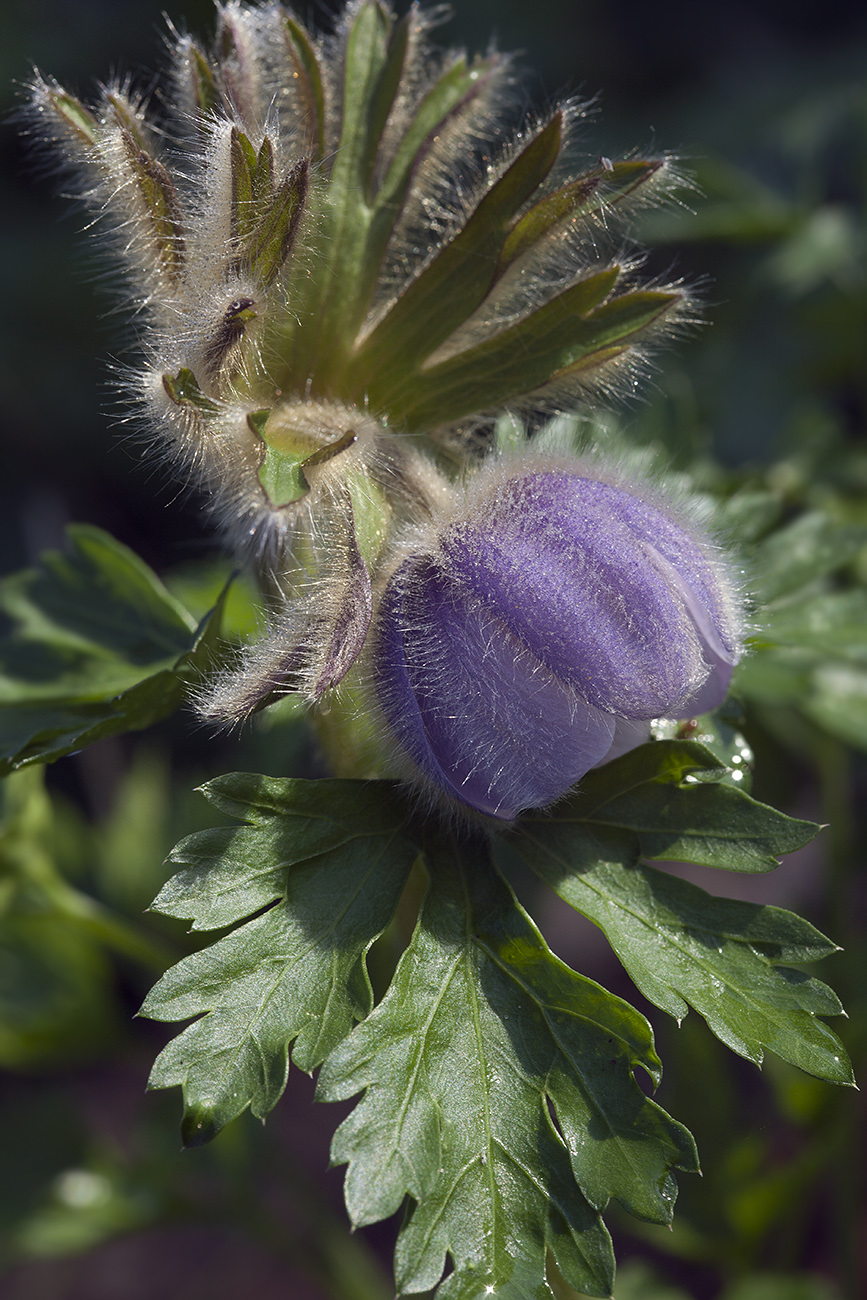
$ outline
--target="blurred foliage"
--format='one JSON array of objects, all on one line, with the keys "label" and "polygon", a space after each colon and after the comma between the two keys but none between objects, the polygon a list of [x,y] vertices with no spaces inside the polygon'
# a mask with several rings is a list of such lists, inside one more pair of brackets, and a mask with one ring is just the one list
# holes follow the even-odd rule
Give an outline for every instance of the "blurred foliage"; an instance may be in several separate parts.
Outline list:
[{"label": "blurred foliage", "polygon": [[[778,871],[768,903],[798,902],[843,948],[827,972],[851,1015],[843,1034],[858,1071],[867,1056],[867,999],[863,975],[867,635],[864,624],[867,508],[867,234],[867,96],[864,29],[854,7],[827,5],[802,18],[783,5],[646,6],[551,0],[536,6],[478,0],[457,7],[445,37],[483,48],[494,25],[502,48],[522,47],[540,74],[540,97],[577,85],[588,95],[604,86],[604,115],[587,148],[656,141],[681,152],[696,184],[684,210],[648,217],[639,235],[653,245],[652,266],[703,279],[708,326],[663,361],[655,391],[617,419],[633,438],[662,446],[707,489],[726,497],[732,534],[743,543],[748,587],[772,598],[755,616],[756,651],[740,678],[758,797],[830,825],[819,847]],[[123,1238],[130,1297],[181,1295],[159,1257],[177,1261],[183,1249],[161,1230],[236,1232],[244,1243],[244,1286],[263,1295],[388,1297],[385,1237],[346,1236],[332,1183],[320,1190],[329,1127],[298,1088],[282,1102],[267,1142],[248,1116],[195,1156],[177,1154],[171,1099],[139,1097],[158,1030],[130,1020],[153,976],[197,944],[177,924],[143,910],[169,874],[159,864],[179,835],[213,823],[214,814],[189,792],[227,747],[175,718],[143,737],[110,738],[49,770],[25,769],[4,782],[0,844],[0,1100],[0,1258],[10,1299],[117,1295],[91,1251]],[[673,1232],[617,1217],[618,1300],[856,1300],[866,1289],[863,1102],[769,1059],[762,1075],[725,1051],[693,1016],[679,1029],[655,1018],[667,1074],[657,1097],[696,1133],[706,1177],[683,1180]],[[106,434],[103,356],[117,349],[98,289],[82,273],[74,220],[58,227],[56,206],[27,168],[11,131],[4,136],[0,239],[15,252],[4,260],[4,371],[0,387],[5,472],[0,490],[0,546],[7,571],[56,542],[70,516],[107,526],[165,573],[168,587],[198,618],[204,615],[227,575],[201,556],[211,547],[194,507],[134,468],[124,439]],[[84,90],[92,73],[149,61],[162,4],[52,1],[41,6],[10,0],[4,11],[1,83],[27,76],[29,58]],[[321,772],[303,729],[290,719],[252,729],[230,763],[275,774]],[[205,1236],[198,1282],[216,1300],[237,1290],[221,1241]],[[612,983],[605,957],[581,959],[579,932],[572,955],[584,973]],[[169,5],[194,28],[208,25],[208,4]],[[227,618],[238,634],[250,628],[253,615],[240,594]],[[809,570],[787,587],[803,555]],[[575,1295],[552,1278],[559,1300]]]}]

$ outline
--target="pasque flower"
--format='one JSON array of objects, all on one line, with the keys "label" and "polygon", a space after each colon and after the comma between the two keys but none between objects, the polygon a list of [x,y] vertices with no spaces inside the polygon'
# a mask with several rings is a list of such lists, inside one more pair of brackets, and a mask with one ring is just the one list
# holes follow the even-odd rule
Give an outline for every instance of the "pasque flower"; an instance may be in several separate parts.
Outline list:
[{"label": "pasque flower", "polygon": [[492,817],[510,821],[523,809],[545,806],[560,797],[594,765],[643,736],[641,724],[658,717],[680,717],[703,712],[722,702],[739,650],[739,601],[720,555],[697,526],[646,487],[624,484],[596,463],[558,463],[527,455],[489,465],[471,479],[459,504],[441,522],[413,533],[384,589],[377,622],[373,672],[380,705],[401,750],[420,779],[437,795]]},{"label": "pasque flower", "polygon": [[150,101],[126,81],[107,84],[90,106],[47,77],[33,79],[29,127],[68,168],[70,182],[106,233],[124,303],[132,307],[140,348],[126,374],[134,413],[150,433],[149,451],[167,456],[179,480],[199,488],[231,547],[257,573],[269,611],[263,637],[218,684],[202,706],[208,716],[238,720],[279,690],[297,691],[314,703],[340,683],[365,646],[377,577],[390,532],[428,507],[429,466],[445,457],[454,468],[483,445],[502,410],[558,412],[590,392],[631,385],[650,345],[691,313],[683,285],[643,284],[621,220],[630,208],[667,196],[679,179],[666,155],[610,159],[583,153],[588,106],[569,100],[542,118],[517,119],[512,61],[495,53],[476,59],[433,47],[429,32],[439,16],[414,5],[399,19],[384,0],[350,0],[331,35],[311,30],[281,3],[217,3],[217,32],[210,44],[171,31],[169,83]]},{"label": "pasque flower", "polygon": [[[493,463],[458,488],[455,483],[490,443],[495,419],[504,411],[551,412],[633,376],[656,337],[690,314],[684,286],[643,285],[624,242],[621,214],[671,190],[677,174],[666,156],[577,160],[587,106],[566,101],[546,117],[506,126],[513,74],[508,58],[435,51],[428,37],[433,18],[415,5],[399,20],[384,0],[350,0],[331,36],[310,31],[283,4],[217,3],[217,39],[209,46],[173,32],[170,85],[152,106],[126,82],[107,84],[91,107],[41,75],[31,85],[30,122],[66,164],[81,197],[108,232],[142,345],[127,378],[135,410],[182,480],[198,487],[234,550],[254,568],[268,610],[263,635],[198,693],[199,710],[209,718],[233,722],[287,691],[332,705],[342,683],[351,730],[361,688],[372,660],[377,696],[406,765],[441,795],[498,818],[553,801],[593,764],[645,733],[647,718],[702,708],[721,697],[738,646],[733,596],[708,544],[652,497],[572,464]],[[339,708],[315,714],[326,748]],[[369,770],[352,758],[341,770]]]}]

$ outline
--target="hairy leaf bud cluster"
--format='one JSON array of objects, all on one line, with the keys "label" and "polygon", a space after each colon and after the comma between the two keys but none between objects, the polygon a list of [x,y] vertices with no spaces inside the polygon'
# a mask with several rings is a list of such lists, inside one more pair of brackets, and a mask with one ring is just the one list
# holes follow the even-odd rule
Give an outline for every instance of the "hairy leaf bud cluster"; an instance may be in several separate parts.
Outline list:
[{"label": "hairy leaf bud cluster", "polygon": [[[407,764],[449,798],[499,818],[549,801],[655,715],[716,699],[736,651],[731,597],[705,542],[638,493],[569,467],[516,473],[484,469],[462,489],[461,478],[491,450],[495,420],[506,411],[534,418],[633,381],[655,341],[691,314],[683,286],[642,284],[622,221],[634,206],[666,197],[680,181],[668,156],[592,159],[580,154],[587,106],[568,100],[542,118],[516,119],[511,61],[435,50],[428,36],[437,16],[414,6],[399,19],[384,0],[350,0],[331,35],[311,31],[281,4],[217,3],[217,31],[210,47],[172,30],[170,86],[150,103],[127,82],[108,84],[92,106],[40,75],[32,82],[29,115],[33,130],[64,161],[80,195],[108,233],[134,315],[139,357],[127,374],[135,411],[181,481],[199,490],[233,550],[255,570],[266,608],[262,635],[198,695],[202,714],[232,723],[289,691],[326,710],[345,693],[359,700],[371,685]],[[427,529],[426,549],[408,556],[404,539]],[[531,743],[534,730],[546,737],[546,757]]]}]

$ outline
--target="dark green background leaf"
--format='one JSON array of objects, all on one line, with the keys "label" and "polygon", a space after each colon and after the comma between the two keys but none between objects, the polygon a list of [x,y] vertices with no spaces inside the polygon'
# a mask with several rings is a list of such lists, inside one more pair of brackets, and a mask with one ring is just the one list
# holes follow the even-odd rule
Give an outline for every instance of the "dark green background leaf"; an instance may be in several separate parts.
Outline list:
[{"label": "dark green background leaf", "polygon": [[182,706],[187,684],[212,655],[218,615],[197,630],[194,620],[134,554],[99,529],[76,524],[68,529],[69,553],[46,552],[40,570],[26,570],[3,580],[0,586],[0,609],[13,620],[13,631],[0,648],[0,773],[29,763],[50,761],[109,735],[147,727]]},{"label": "dark green background leaf", "polygon": [[796,592],[810,582],[843,567],[867,544],[867,527],[837,521],[822,511],[811,511],[801,515],[791,523],[775,531],[757,547],[751,566],[759,585],[759,596],[767,603]]}]

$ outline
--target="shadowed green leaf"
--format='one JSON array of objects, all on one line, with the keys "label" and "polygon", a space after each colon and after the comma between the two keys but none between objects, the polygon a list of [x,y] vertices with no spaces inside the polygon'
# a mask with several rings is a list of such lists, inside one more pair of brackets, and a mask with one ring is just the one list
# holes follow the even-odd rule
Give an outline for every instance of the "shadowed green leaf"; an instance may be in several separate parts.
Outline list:
[{"label": "shadowed green leaf", "polygon": [[546,1246],[570,1284],[594,1296],[610,1294],[610,1246],[597,1212],[614,1196],[634,1213],[658,1222],[669,1221],[676,1189],[671,1170],[697,1168],[691,1137],[641,1092],[632,1073],[640,1065],[656,1080],[659,1067],[648,1024],[635,1010],[559,962],[488,862],[483,844],[468,849],[442,843],[428,851],[431,886],[417,930],[382,1003],[325,1061],[318,1092],[326,1100],[346,1099],[364,1088],[366,1095],[335,1135],[331,1158],[348,1164],[345,1198],[354,1223],[372,1223],[396,1211],[407,1194],[415,1203],[396,1247],[397,1289],[409,1293],[437,1286],[449,1253],[456,1267],[436,1297],[480,1295],[552,1296],[544,1279]]},{"label": "shadowed green leaf", "polygon": [[48,85],[46,98],[67,129],[74,133],[77,143],[92,147],[97,143],[99,132],[99,124],[97,120],[80,100],[55,85]]},{"label": "shadowed green leaf", "polygon": [[29,763],[50,761],[103,737],[149,726],[182,706],[187,684],[214,654],[220,612],[216,611],[198,630],[193,619],[134,554],[98,529],[78,524],[69,528],[70,553],[47,552],[42,558],[43,568],[14,574],[0,583],[0,608],[13,622],[13,630],[0,649],[0,772]]},{"label": "shadowed green leaf", "polygon": [[375,198],[375,207],[391,214],[391,226],[403,202],[412,177],[433,143],[435,132],[448,120],[471,111],[474,103],[488,86],[492,71],[499,65],[496,56],[476,61],[469,67],[464,56],[458,56],[437,80],[419,105],[397,149]]},{"label": "shadowed green leaf", "polygon": [[537,310],[491,338],[413,376],[400,394],[391,395],[391,407],[412,425],[423,426],[436,421],[458,419],[475,410],[491,407],[537,390],[568,375],[595,366],[619,351],[638,333],[646,329],[681,301],[679,293],[658,291],[627,293],[602,306],[598,305],[615,286],[621,268],[612,266],[572,286]]},{"label": "shadowed green leaf", "polygon": [[703,745],[720,763],[720,771],[705,771],[701,779],[724,782],[749,793],[751,787],[754,755],[741,730],[744,724],[742,704],[733,696],[729,696],[718,710],[684,722],[670,720],[658,721],[653,725],[656,740],[686,740]]},{"label": "shadowed green leaf", "polygon": [[187,65],[191,84],[193,101],[201,113],[209,115],[218,105],[218,93],[212,69],[205,54],[195,42],[188,41]]},{"label": "shadowed green leaf", "polygon": [[665,740],[642,746],[586,775],[574,795],[556,805],[545,818],[526,815],[521,825],[543,825],[552,843],[560,840],[587,865],[596,859],[635,862],[640,856],[654,860],[674,860],[745,872],[762,872],[776,868],[779,856],[803,847],[819,830],[814,823],[794,819],[756,801],[740,788],[708,777],[725,774],[718,758],[704,746],[687,741]]},{"label": "shadowed green leaf", "polygon": [[253,174],[256,167],[256,151],[247,136],[236,127],[232,127],[230,135],[230,158],[232,205],[232,228],[235,238],[243,240],[248,233],[252,223]]},{"label": "shadowed green leaf", "polygon": [[181,368],[176,376],[164,374],[162,378],[163,387],[172,402],[179,406],[187,408],[196,416],[210,416],[219,412],[219,407],[203,393],[192,371],[187,368]]},{"label": "shadowed green leaf", "polygon": [[660,159],[619,161],[584,173],[544,197],[516,222],[504,244],[500,258],[499,273],[547,234],[577,217],[586,217],[592,212],[612,208],[653,179],[663,164]]},{"label": "shadowed green leaf", "polygon": [[808,691],[800,697],[799,703],[809,719],[828,732],[863,751],[867,748],[867,671],[851,666],[832,664],[820,665],[811,676]]},{"label": "shadowed green leaf", "polygon": [[297,74],[296,91],[303,107],[303,115],[312,131],[315,142],[314,162],[323,156],[325,145],[325,120],[324,97],[321,73],[315,51],[306,30],[292,15],[286,15],[284,33],[286,44]]},{"label": "shadowed green leaf", "polygon": [[160,265],[168,278],[175,283],[183,273],[185,250],[181,209],[172,178],[162,163],[143,148],[138,134],[129,126],[120,130],[120,138],[132,176],[148,217],[148,225]]},{"label": "shadowed green leaf", "polygon": [[783,605],[777,604],[763,615],[762,637],[778,644],[815,651],[828,658],[867,664],[867,589],[854,588],[849,590],[828,592],[815,596],[795,596]]},{"label": "shadowed green leaf", "polygon": [[408,811],[388,783],[282,780],[243,774],[213,781],[203,792],[222,810],[245,819],[245,826],[193,835],[176,848],[170,860],[184,869],[166,885],[153,906],[166,914],[193,918],[195,929],[222,926],[261,912],[215,944],[183,960],[164,975],[146,999],[141,1013],[166,1022],[200,1017],[167,1046],[154,1064],[150,1087],[183,1086],[185,1109],[184,1132],[187,1143],[204,1142],[248,1106],[261,1118],[275,1105],[285,1087],[291,1045],[293,1062],[309,1072],[348,1032],[354,1020],[367,1014],[373,1001],[364,958],[369,948],[391,919],[417,850],[402,832]]},{"label": "shadowed green leaf", "polygon": [[270,205],[259,223],[251,232],[245,244],[245,264],[254,279],[267,287],[273,282],[292,248],[304,207],[307,190],[307,161],[303,158],[292,169],[277,188]]}]

